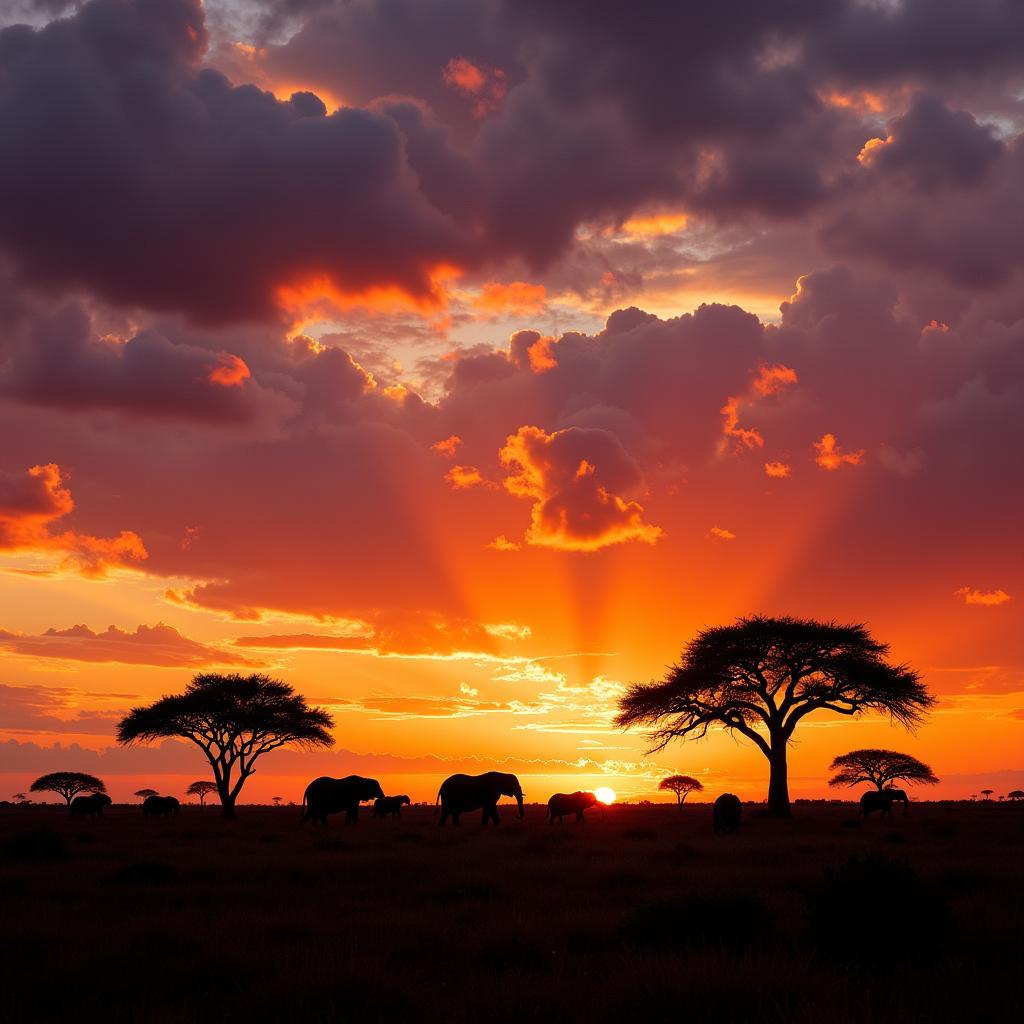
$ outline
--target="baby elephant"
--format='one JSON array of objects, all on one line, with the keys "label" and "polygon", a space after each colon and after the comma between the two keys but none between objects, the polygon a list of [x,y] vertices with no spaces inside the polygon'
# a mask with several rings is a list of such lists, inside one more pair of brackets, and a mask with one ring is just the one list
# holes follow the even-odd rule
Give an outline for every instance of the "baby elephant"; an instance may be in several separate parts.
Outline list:
[{"label": "baby elephant", "polygon": [[591,792],[578,791],[571,794],[556,793],[550,799],[548,805],[548,823],[553,824],[556,818],[563,825],[563,818],[565,814],[575,813],[577,823],[585,821],[584,812],[586,808],[594,806],[598,803],[596,796]]},{"label": "baby elephant", "polygon": [[719,796],[715,801],[713,807],[713,829],[715,834],[724,833],[739,833],[741,814],[741,803],[738,797],[729,793]]},{"label": "baby elephant", "polygon": [[112,804],[111,798],[105,794],[95,793],[87,796],[77,796],[71,801],[70,812],[72,817],[91,817],[102,816],[104,808]]},{"label": "baby elephant", "polygon": [[178,816],[180,803],[175,797],[151,795],[144,800],[143,807],[144,818]]},{"label": "baby elephant", "polygon": [[408,795],[398,795],[396,796],[385,796],[379,797],[375,800],[372,815],[374,817],[385,818],[389,816],[395,818],[401,818],[401,808],[403,804],[408,805],[412,803]]}]

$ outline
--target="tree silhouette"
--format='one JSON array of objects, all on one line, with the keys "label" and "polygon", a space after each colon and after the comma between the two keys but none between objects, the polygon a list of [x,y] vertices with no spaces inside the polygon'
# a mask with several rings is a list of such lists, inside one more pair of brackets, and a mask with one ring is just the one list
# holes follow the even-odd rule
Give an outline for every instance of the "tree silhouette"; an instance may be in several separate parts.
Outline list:
[{"label": "tree silhouette", "polygon": [[25,804],[30,802],[26,794],[22,792],[17,793],[13,794],[14,800],[19,804]]},{"label": "tree silhouette", "polygon": [[81,793],[106,793],[105,784],[98,778],[87,773],[71,772],[54,772],[42,776],[34,781],[30,787],[30,792],[52,792],[61,795],[65,800],[66,804],[70,805],[72,798]]},{"label": "tree silhouette", "polygon": [[653,726],[651,752],[662,750],[673,738],[703,738],[714,725],[740,733],[756,745],[770,763],[768,806],[771,814],[789,815],[787,746],[797,725],[807,714],[822,710],[854,717],[871,710],[887,712],[892,720],[910,728],[918,724],[934,701],[916,673],[908,665],[894,665],[887,662],[888,646],[873,639],[863,624],[842,625],[789,617],[775,618],[759,616],[739,619],[734,625],[705,629],[686,645],[681,659],[660,681],[632,686],[619,703],[618,726]]},{"label": "tree silhouette", "polygon": [[902,780],[910,784],[937,784],[939,779],[928,765],[910,755],[883,749],[866,748],[852,751],[834,758],[829,769],[837,773],[829,780],[829,786],[852,786],[864,783],[874,784],[879,792],[896,780]]},{"label": "tree silhouette", "polygon": [[994,790],[990,789],[983,789],[979,792],[984,796],[985,800],[989,800],[993,794]]},{"label": "tree silhouette", "polygon": [[272,797],[272,801],[275,807],[280,807],[283,799],[280,795]]},{"label": "tree silhouette", "polygon": [[[123,744],[152,741],[161,738],[182,737],[198,745],[211,764],[224,818],[234,817],[235,802],[246,780],[253,774],[256,761],[264,754],[288,743],[306,749],[333,745],[333,740],[328,730],[333,723],[329,714],[320,708],[312,708],[287,684],[262,674],[242,675],[199,674],[193,678],[182,695],[164,696],[149,706],[134,708],[118,724],[117,741]],[[231,781],[236,765],[239,773],[235,781]]]},{"label": "tree silhouette", "polygon": [[186,795],[197,796],[200,802],[201,808],[205,807],[205,798],[211,793],[217,791],[217,785],[212,782],[203,780],[194,782],[187,788]]},{"label": "tree silhouette", "polygon": [[691,777],[683,775],[674,775],[661,780],[658,787],[659,791],[671,791],[677,796],[677,803],[680,810],[690,792],[703,791],[704,787],[701,782]]},{"label": "tree silhouette", "polygon": [[134,792],[134,796],[140,797],[143,801],[150,796],[155,796],[159,795],[157,790],[149,788],[144,788]]},{"label": "tree silhouette", "polygon": [[1024,790],[1013,790],[1008,793],[1008,798],[1013,801],[1018,801],[1024,799]]}]

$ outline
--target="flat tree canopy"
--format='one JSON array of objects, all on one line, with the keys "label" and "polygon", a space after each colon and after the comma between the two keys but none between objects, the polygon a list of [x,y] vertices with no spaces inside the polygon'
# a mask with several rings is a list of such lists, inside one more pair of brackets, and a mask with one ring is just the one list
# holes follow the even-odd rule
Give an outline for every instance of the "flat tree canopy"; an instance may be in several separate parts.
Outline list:
[{"label": "flat tree canopy", "polygon": [[910,666],[887,662],[888,646],[873,639],[865,626],[794,618],[744,617],[732,625],[705,629],[686,645],[681,658],[661,680],[632,686],[621,700],[617,723],[620,727],[651,726],[652,753],[678,738],[703,738],[713,726],[739,733],[756,745],[770,762],[768,805],[773,814],[789,814],[786,747],[797,725],[807,715],[820,710],[853,717],[872,710],[887,713],[893,721],[910,728],[918,724],[935,701]]},{"label": "flat tree canopy", "polygon": [[[334,724],[328,712],[311,706],[287,684],[262,674],[240,675],[197,674],[181,695],[165,696],[149,706],[134,708],[118,725],[117,738],[119,743],[149,742],[160,738],[183,737],[199,746],[211,765],[224,816],[233,818],[235,801],[247,778],[253,774],[256,761],[264,754],[287,744],[303,748],[327,747],[334,743],[329,728]],[[239,773],[234,783],[232,779],[235,767]]]},{"label": "flat tree canopy", "polygon": [[658,787],[659,791],[672,791],[677,797],[677,802],[681,806],[690,792],[703,791],[704,787],[700,781],[691,777],[683,775],[674,775],[661,780]]},{"label": "flat tree canopy", "polygon": [[33,782],[30,787],[30,792],[52,792],[61,795],[69,805],[74,796],[83,793],[106,793],[106,787],[102,780],[90,774],[77,772],[54,772],[42,776]]},{"label": "flat tree canopy", "polygon": [[864,783],[874,784],[880,791],[897,779],[912,784],[937,784],[939,779],[928,765],[910,755],[884,749],[864,748],[838,756],[830,763],[830,770],[837,772],[829,781],[829,786],[852,786]]},{"label": "flat tree canopy", "polygon": [[186,791],[186,795],[195,796],[199,798],[201,806],[205,807],[205,798],[211,793],[217,791],[217,785],[211,781],[202,780],[191,783]]}]

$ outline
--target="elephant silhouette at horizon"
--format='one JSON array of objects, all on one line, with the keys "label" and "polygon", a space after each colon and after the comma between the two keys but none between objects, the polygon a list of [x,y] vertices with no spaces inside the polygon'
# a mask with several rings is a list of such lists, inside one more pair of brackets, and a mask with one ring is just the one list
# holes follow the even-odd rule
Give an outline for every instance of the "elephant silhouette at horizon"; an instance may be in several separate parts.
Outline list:
[{"label": "elephant silhouette at horizon", "polygon": [[554,824],[555,819],[558,819],[559,824],[563,824],[563,815],[575,813],[576,822],[585,822],[584,811],[588,808],[597,805],[599,801],[593,792],[583,791],[577,791],[571,794],[556,793],[548,801],[548,818],[549,824]]},{"label": "elephant silhouette at horizon", "polygon": [[100,792],[87,795],[75,796],[70,805],[70,813],[72,817],[91,817],[102,816],[104,808],[112,805],[112,799],[107,795]]},{"label": "elephant silhouette at horizon", "polygon": [[345,825],[353,825],[358,822],[359,803],[384,798],[385,794],[377,780],[354,775],[339,779],[323,777],[315,779],[307,786],[303,798],[303,816],[300,823],[310,820],[326,827],[328,814],[345,812]]},{"label": "elephant silhouette at horizon", "polygon": [[888,795],[890,806],[895,803],[902,802],[903,806],[903,812],[906,813],[909,803],[909,798],[904,790],[892,788],[887,788],[883,791]]},{"label": "elephant silhouette at horizon", "polygon": [[180,804],[176,797],[170,796],[149,795],[144,801],[142,808],[144,818],[156,817],[165,818],[178,816]]},{"label": "elephant silhouette at horizon", "polygon": [[739,833],[742,809],[741,800],[729,792],[718,797],[713,804],[713,830],[715,834],[735,834]]},{"label": "elephant silhouette at horizon", "polygon": [[518,807],[517,818],[522,819],[524,815],[522,789],[518,779],[513,773],[488,772],[477,776],[461,774],[452,775],[441,784],[435,804],[435,815],[440,805],[441,816],[439,824],[442,828],[450,816],[454,825],[458,827],[461,814],[467,811],[482,810],[482,826],[492,822],[497,826],[499,822],[497,803],[501,796],[515,797]]},{"label": "elephant silhouette at horizon", "polygon": [[859,815],[865,819],[869,818],[870,814],[877,810],[880,814],[881,819],[891,819],[893,798],[890,794],[894,792],[901,792],[903,791],[877,790],[870,790],[861,796],[859,804]]},{"label": "elephant silhouette at horizon", "polygon": [[387,817],[401,818],[401,806],[411,804],[410,796],[404,795],[378,797],[374,803],[372,817],[383,819]]}]

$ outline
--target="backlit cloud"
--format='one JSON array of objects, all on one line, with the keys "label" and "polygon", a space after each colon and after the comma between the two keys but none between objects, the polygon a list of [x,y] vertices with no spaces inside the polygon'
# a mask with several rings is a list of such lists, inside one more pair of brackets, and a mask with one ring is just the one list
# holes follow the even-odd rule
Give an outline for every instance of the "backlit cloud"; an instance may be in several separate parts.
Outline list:
[{"label": "backlit cloud", "polygon": [[822,469],[828,471],[835,471],[846,465],[854,466],[859,465],[863,462],[864,450],[852,451],[846,451],[841,448],[835,435],[831,433],[825,433],[819,441],[814,442],[813,447],[815,451],[815,463]]},{"label": "backlit cloud", "polygon": [[1000,588],[988,591],[965,586],[955,591],[955,596],[960,597],[965,604],[986,607],[995,607],[1007,603],[1012,599],[1010,594]]},{"label": "backlit cloud", "polygon": [[654,544],[664,531],[643,521],[643,506],[622,496],[642,486],[640,471],[616,437],[602,430],[571,428],[549,434],[537,427],[525,426],[509,437],[500,453],[501,462],[511,471],[504,484],[509,493],[533,501],[531,524],[524,538],[528,544],[574,551],[593,551],[611,545],[633,541]]},{"label": "backlit cloud", "polygon": [[69,529],[61,532],[55,524],[71,513],[74,507],[70,489],[64,484],[60,467],[51,463],[32,467],[22,474],[0,473],[0,551],[44,553],[57,555],[61,566],[86,576],[101,578],[112,568],[130,565],[146,559],[147,551],[140,537],[132,531],[122,531],[115,536],[103,538]]}]

